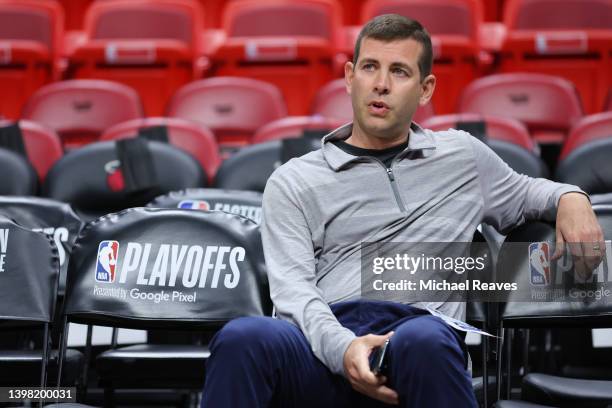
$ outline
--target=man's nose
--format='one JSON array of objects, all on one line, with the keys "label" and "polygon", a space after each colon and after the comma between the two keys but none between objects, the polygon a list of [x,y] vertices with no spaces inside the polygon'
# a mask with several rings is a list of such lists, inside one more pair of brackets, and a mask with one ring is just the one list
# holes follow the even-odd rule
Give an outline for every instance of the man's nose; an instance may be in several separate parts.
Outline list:
[{"label": "man's nose", "polygon": [[380,70],[378,75],[377,75],[374,87],[374,91],[378,94],[383,95],[388,94],[390,90],[390,83],[389,78],[387,74],[381,71]]}]

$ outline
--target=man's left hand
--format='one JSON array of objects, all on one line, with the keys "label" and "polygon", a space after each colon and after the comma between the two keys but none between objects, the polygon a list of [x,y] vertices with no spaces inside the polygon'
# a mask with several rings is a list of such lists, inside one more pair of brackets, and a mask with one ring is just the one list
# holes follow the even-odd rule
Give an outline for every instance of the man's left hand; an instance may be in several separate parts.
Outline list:
[{"label": "man's left hand", "polygon": [[566,193],[561,196],[558,206],[556,222],[556,248],[551,260],[559,259],[565,251],[565,246],[569,245],[573,260],[575,270],[583,281],[590,279],[593,271],[601,261],[605,252],[604,235],[588,199],[583,193]]}]

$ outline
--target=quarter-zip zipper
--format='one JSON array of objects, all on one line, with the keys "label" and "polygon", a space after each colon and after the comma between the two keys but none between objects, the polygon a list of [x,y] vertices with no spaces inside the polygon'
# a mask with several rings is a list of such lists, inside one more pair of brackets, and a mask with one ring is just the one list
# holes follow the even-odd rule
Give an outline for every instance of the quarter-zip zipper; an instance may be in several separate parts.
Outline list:
[{"label": "quarter-zip zipper", "polygon": [[402,212],[406,211],[405,207],[400,195],[396,180],[391,167],[387,167],[389,168],[386,168],[387,174],[391,184],[395,198],[399,207]]},{"label": "quarter-zip zipper", "polygon": [[401,197],[397,184],[392,168],[392,167],[395,162],[395,158],[391,161],[390,167],[387,167],[382,161],[377,158],[372,158],[381,164],[386,171],[393,191],[396,202],[401,212],[406,212],[406,209]]}]

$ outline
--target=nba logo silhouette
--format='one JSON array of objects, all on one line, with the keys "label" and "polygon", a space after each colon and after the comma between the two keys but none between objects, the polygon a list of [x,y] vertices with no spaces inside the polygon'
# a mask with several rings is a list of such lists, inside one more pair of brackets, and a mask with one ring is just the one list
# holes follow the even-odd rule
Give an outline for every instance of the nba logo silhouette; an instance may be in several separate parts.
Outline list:
[{"label": "nba logo silhouette", "polygon": [[529,263],[531,278],[531,285],[547,285],[551,283],[550,273],[550,269],[549,246],[547,242],[538,242],[529,244]]},{"label": "nba logo silhouette", "polygon": [[102,241],[99,245],[97,256],[95,275],[95,281],[98,282],[112,283],[115,279],[115,273],[117,262],[119,243],[116,241]]},{"label": "nba logo silhouette", "polygon": [[185,209],[191,209],[207,211],[210,210],[210,205],[207,201],[201,200],[184,200],[179,203],[178,208]]}]

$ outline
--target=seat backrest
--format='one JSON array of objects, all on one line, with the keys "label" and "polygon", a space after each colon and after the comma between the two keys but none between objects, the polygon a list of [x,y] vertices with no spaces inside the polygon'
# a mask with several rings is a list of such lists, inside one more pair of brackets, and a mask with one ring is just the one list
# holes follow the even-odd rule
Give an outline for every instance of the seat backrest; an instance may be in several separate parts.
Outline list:
[{"label": "seat backrest", "polygon": [[255,134],[252,140],[252,144],[275,140],[301,136],[304,132],[315,131],[329,132],[341,126],[346,122],[342,120],[317,116],[290,116],[269,123],[260,128]]},{"label": "seat backrest", "polygon": [[562,78],[548,75],[520,73],[521,74],[505,74],[491,75],[474,81],[463,91],[458,112],[466,113],[470,112],[475,113],[513,118],[522,122],[530,129],[547,129],[566,131],[578,121],[583,115],[581,103],[573,84]]},{"label": "seat backrest", "polygon": [[239,215],[249,218],[259,224],[261,219],[262,193],[254,191],[228,190],[209,188],[204,189],[187,189],[173,192],[157,197],[147,205],[147,207],[158,208],[185,209],[207,211],[222,211]]},{"label": "seat backrest", "polygon": [[526,149],[514,143],[501,140],[490,139],[488,142],[489,147],[505,162],[515,171],[520,174],[523,174],[535,178],[546,178],[550,175],[547,167],[543,160],[532,151]]},{"label": "seat backrest", "polygon": [[610,158],[612,154],[612,138],[607,138],[591,141],[581,145],[571,151],[558,165],[555,175],[555,179],[561,182],[577,185],[590,194],[597,194],[612,193],[612,162]]},{"label": "seat backrest", "polygon": [[270,176],[277,167],[281,165],[281,158],[282,140],[275,140],[245,147],[229,158],[224,161],[218,170],[215,182],[215,186],[222,189],[247,190],[263,192],[267,181]]},{"label": "seat backrest", "polygon": [[59,271],[58,253],[50,237],[23,227],[1,214],[0,216],[0,320],[30,321],[35,322],[48,323],[52,321],[57,290]]},{"label": "seat backrest", "polygon": [[[345,79],[337,79],[328,83],[319,90],[316,96],[312,109],[311,114],[341,120],[347,122],[353,120],[353,112],[351,99],[346,90]],[[415,122],[420,123],[434,115],[434,109],[431,102],[426,105],[418,107],[413,118]]]},{"label": "seat backrest", "polygon": [[69,80],[55,83],[43,87],[33,94],[24,108],[22,117],[42,124],[56,131],[62,139],[89,137],[89,141],[97,139],[104,130],[115,124],[143,116],[142,106],[138,95],[134,90],[122,84],[103,80]]},{"label": "seat backrest", "polygon": [[211,180],[214,176],[220,163],[219,149],[213,133],[205,126],[199,123],[178,118],[150,117],[142,119],[136,119],[120,123],[106,130],[102,135],[100,139],[102,141],[123,139],[137,136],[142,129],[163,127],[169,143],[187,152],[197,159]]},{"label": "seat backrest", "polygon": [[527,128],[520,122],[511,118],[470,113],[465,113],[461,114],[455,114],[435,116],[428,119],[421,123],[421,127],[437,131],[443,131],[452,128],[459,129],[462,123],[481,123],[485,128],[486,136],[491,139],[501,140],[518,145],[530,151],[534,151],[536,147],[533,141],[530,137]]},{"label": "seat backrest", "polygon": [[31,195],[35,195],[37,191],[37,176],[33,168],[25,157],[12,151],[0,147],[0,169],[2,169],[2,176],[0,179],[0,195],[20,195],[24,196]]},{"label": "seat backrest", "polygon": [[260,126],[287,115],[287,111],[280,91],[274,85],[261,81],[247,78],[227,77],[217,77],[193,82],[179,89],[171,101],[168,110],[168,116],[186,119],[202,123],[211,129],[217,136],[219,132],[239,132],[254,133]]},{"label": "seat backrest", "polygon": [[156,196],[171,191],[185,188],[206,186],[205,174],[197,161],[191,156],[177,148],[165,143],[147,141],[141,138],[110,142],[93,143],[70,153],[55,164],[49,173],[43,188],[43,196],[70,203],[80,217],[86,220],[114,211],[135,206],[143,206]]},{"label": "seat backrest", "polygon": [[[69,320],[139,328],[173,328],[179,326],[219,326],[236,317],[254,315],[269,315],[271,310],[262,246],[258,226],[250,219],[227,213],[145,208],[134,208],[104,217],[87,225],[78,239],[70,261],[66,297],[66,313]],[[160,234],[160,230],[172,233]]]},{"label": "seat backrest", "polygon": [[[549,224],[539,223],[527,223],[510,232],[499,253],[497,273],[513,280],[519,284],[519,291],[512,292],[505,307],[503,318],[507,324],[556,327],[576,325],[580,323],[598,325],[609,321],[612,314],[612,309],[606,297],[597,298],[596,289],[601,288],[602,292],[610,288],[608,275],[612,269],[612,245],[610,241],[612,237],[612,206],[608,205],[594,206],[594,211],[601,226],[606,240],[605,247],[605,260],[594,270],[595,282],[580,285],[575,283],[571,265],[571,258],[568,254],[557,261],[551,261],[555,240],[555,227]],[[549,293],[548,301],[520,301],[518,298],[537,293],[541,295]],[[553,290],[555,295],[564,294],[565,298],[553,297]]]},{"label": "seat backrest", "polygon": [[85,31],[89,38],[104,40],[163,40],[174,40],[182,42],[197,49],[200,39],[202,28],[202,11],[198,2],[182,0],[133,0],[129,2],[121,0],[108,0],[94,2],[87,12],[85,24]]},{"label": "seat backrest", "polygon": [[362,9],[361,22],[364,24],[375,16],[386,14],[399,14],[419,21],[431,35],[455,35],[468,37],[477,40],[479,27],[483,20],[483,12],[481,2],[476,0],[367,0]]},{"label": "seat backrest", "polygon": [[[55,132],[38,123],[27,120],[20,120],[18,124],[21,134],[24,146],[28,159],[37,172],[39,180],[43,181],[48,171],[54,163],[62,157],[63,152],[60,140]],[[14,122],[0,119],[0,129],[12,125]]]},{"label": "seat backrest", "polygon": [[59,3],[54,1],[26,0],[0,0],[0,40],[30,41],[42,44],[47,48],[52,55],[59,55],[61,51],[63,38],[63,22],[64,18],[62,9]]},{"label": "seat backrest", "polygon": [[591,141],[607,138],[612,138],[612,111],[587,116],[582,119],[571,129],[570,133],[563,146],[560,157],[561,160],[565,158],[570,152],[580,146]]},{"label": "seat backrest", "polygon": [[296,1],[276,0],[236,0],[229,3],[226,7],[223,20],[223,27],[229,37],[275,37],[300,36],[321,37],[337,44],[341,20],[341,13],[339,5],[335,1],[323,0],[300,0]]},{"label": "seat backrest", "polygon": [[23,227],[38,232],[42,232],[51,236],[56,246],[60,269],[59,288],[59,294],[63,294],[65,285],[68,262],[75,241],[84,223],[74,212],[68,204],[53,200],[36,197],[0,197],[0,214],[13,220]]},{"label": "seat backrest", "polygon": [[504,13],[504,23],[509,30],[564,30],[587,29],[612,29],[612,4],[607,0],[508,0]]}]

